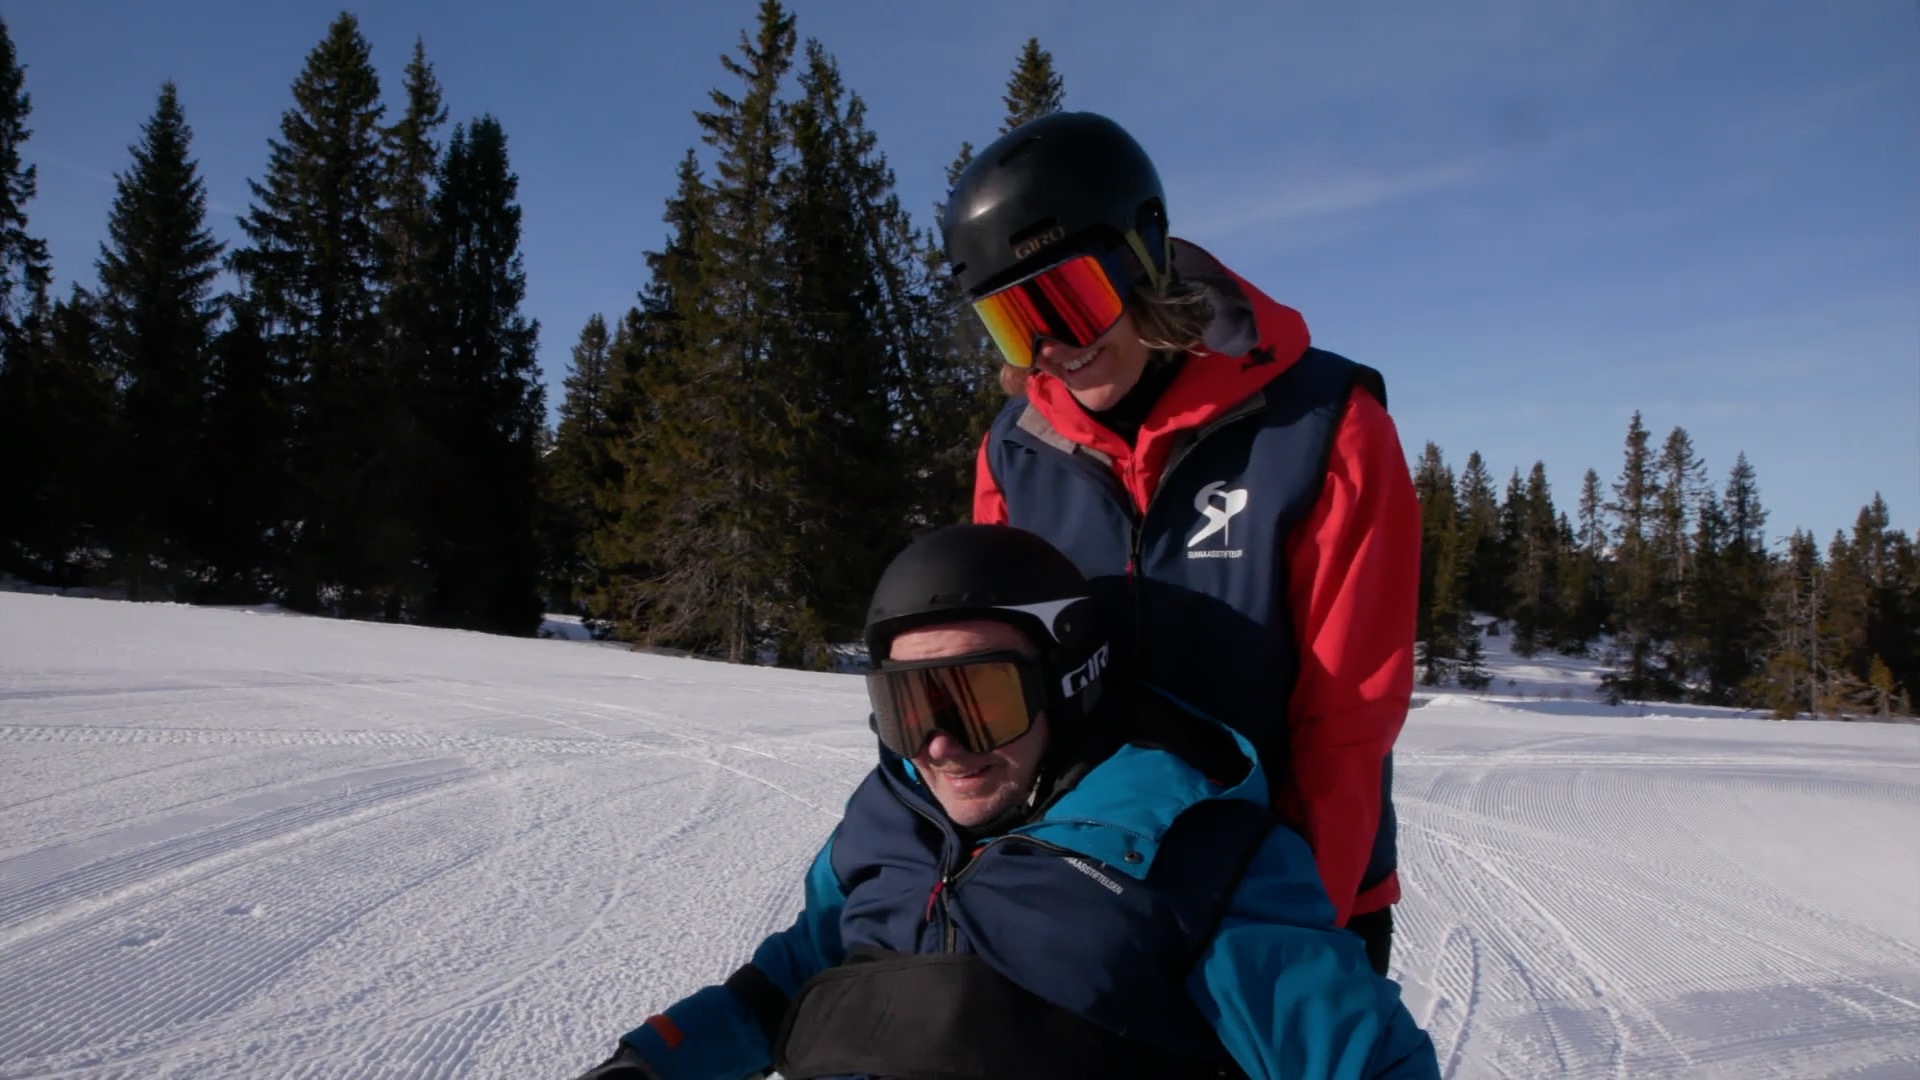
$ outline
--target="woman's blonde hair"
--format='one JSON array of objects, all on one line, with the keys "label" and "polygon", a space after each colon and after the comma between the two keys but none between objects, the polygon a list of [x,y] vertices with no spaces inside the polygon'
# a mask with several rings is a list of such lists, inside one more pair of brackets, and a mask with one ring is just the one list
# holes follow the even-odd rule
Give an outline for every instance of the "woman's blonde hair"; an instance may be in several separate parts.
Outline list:
[{"label": "woman's blonde hair", "polygon": [[1205,287],[1195,282],[1175,279],[1158,288],[1144,281],[1134,287],[1129,307],[1139,339],[1151,350],[1158,352],[1183,353],[1204,348],[1207,331],[1214,318],[1214,312]]},{"label": "woman's blonde hair", "polygon": [[1026,386],[1032,369],[1016,367],[1010,364],[1002,363],[998,370],[998,381],[1004,393],[1010,398],[1022,396],[1026,391]]}]

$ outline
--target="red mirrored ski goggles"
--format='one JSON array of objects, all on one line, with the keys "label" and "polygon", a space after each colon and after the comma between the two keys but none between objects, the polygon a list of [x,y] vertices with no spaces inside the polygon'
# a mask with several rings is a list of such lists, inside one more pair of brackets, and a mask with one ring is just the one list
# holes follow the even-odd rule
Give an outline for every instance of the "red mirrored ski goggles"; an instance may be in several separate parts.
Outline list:
[{"label": "red mirrored ski goggles", "polygon": [[1046,703],[1045,683],[1037,662],[1016,652],[996,652],[912,662],[888,663],[866,676],[877,734],[884,745],[904,758],[912,758],[924,751],[936,733],[944,732],[970,752],[983,753],[1004,746],[1027,734]]},{"label": "red mirrored ski goggles", "polygon": [[1074,256],[975,301],[972,306],[1008,364],[1018,368],[1031,368],[1041,339],[1054,339],[1074,348],[1086,348],[1113,327],[1125,312],[1130,291],[1148,273],[1130,244],[1122,242],[1102,252]]}]

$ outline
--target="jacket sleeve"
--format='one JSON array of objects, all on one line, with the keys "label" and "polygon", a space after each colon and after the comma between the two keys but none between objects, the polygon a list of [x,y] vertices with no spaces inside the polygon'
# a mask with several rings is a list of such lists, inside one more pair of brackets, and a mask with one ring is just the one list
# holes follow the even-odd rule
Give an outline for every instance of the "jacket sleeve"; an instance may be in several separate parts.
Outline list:
[{"label": "jacket sleeve", "polygon": [[[737,1080],[769,1069],[773,1058],[770,1032],[750,1002],[730,985],[712,985],[695,992],[621,1037],[621,1041],[636,1050],[659,1080]],[[807,876],[804,908],[790,927],[770,935],[757,947],[750,964],[728,982],[746,981],[790,998],[809,978],[845,959],[838,926],[845,895],[831,865],[831,837],[816,858]]]},{"label": "jacket sleeve", "polygon": [[[1333,440],[1324,487],[1308,519],[1294,533],[1285,555],[1301,665],[1289,709],[1292,773],[1279,779],[1281,807],[1291,820],[1301,822],[1341,924],[1354,912],[1382,810],[1383,764],[1405,721],[1412,693],[1414,636],[1420,573],[1420,520],[1418,504],[1395,425],[1383,407],[1367,392],[1356,388]],[[1397,899],[1398,879],[1390,878],[1371,889],[1360,910],[1373,910]]]},{"label": "jacket sleeve", "polygon": [[972,516],[972,524],[1007,524],[1009,519],[1005,498],[999,489],[989,466],[987,448],[992,435],[990,430],[982,438],[976,454]]},{"label": "jacket sleeve", "polygon": [[1313,856],[1297,833],[1278,827],[1270,833],[1230,899],[1224,919],[1188,978],[1188,991],[1239,1066],[1252,1078],[1390,1078],[1394,1080],[1423,1080],[1439,1076],[1434,1046],[1403,1004],[1397,983],[1373,973],[1360,937],[1334,926],[1332,909],[1314,871]]}]

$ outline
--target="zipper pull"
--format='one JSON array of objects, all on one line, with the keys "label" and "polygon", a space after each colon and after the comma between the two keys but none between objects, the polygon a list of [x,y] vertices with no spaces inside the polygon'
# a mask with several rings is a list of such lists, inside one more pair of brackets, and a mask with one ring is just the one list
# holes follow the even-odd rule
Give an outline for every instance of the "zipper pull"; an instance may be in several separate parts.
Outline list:
[{"label": "zipper pull", "polygon": [[943,876],[936,883],[930,893],[923,915],[923,922],[930,922],[937,899],[947,884],[947,878]]}]

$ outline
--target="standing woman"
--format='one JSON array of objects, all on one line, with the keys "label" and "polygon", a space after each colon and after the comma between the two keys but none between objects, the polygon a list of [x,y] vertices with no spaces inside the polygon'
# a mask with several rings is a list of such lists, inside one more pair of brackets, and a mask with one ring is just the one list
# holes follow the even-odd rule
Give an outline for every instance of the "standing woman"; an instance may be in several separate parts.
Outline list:
[{"label": "standing woman", "polygon": [[1016,395],[996,417],[978,452],[973,519],[1036,531],[1071,556],[1096,587],[1136,672],[1248,736],[1276,777],[1275,808],[1307,838],[1341,921],[1366,940],[1372,964],[1385,974],[1392,936],[1391,906],[1399,897],[1389,755],[1410,707],[1419,570],[1420,512],[1379,373],[1312,345],[1303,319],[1188,242],[1171,238],[1162,186],[1150,158],[1121,126],[1097,114],[1057,112],[1016,128],[977,154],[951,191],[941,226],[954,275],[1005,359],[1002,382]]}]

